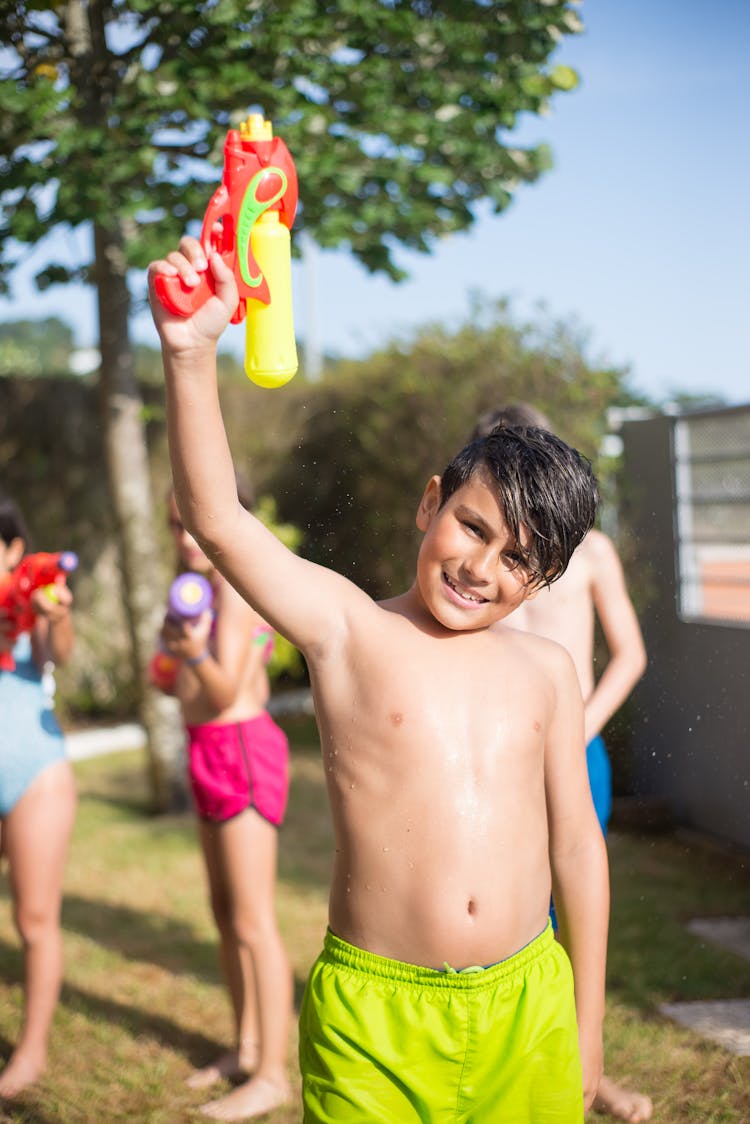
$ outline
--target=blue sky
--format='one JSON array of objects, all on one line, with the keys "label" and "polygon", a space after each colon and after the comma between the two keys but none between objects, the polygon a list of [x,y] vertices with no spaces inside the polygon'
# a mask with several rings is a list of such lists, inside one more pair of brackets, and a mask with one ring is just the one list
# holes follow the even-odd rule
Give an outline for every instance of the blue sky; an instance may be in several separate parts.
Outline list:
[{"label": "blue sky", "polygon": [[[677,392],[714,392],[732,403],[750,402],[750,365],[745,327],[750,317],[748,263],[750,256],[750,97],[746,75],[750,50],[750,1],[741,0],[583,0],[584,35],[565,39],[554,59],[580,71],[582,86],[553,100],[550,116],[525,121],[517,138],[526,143],[545,140],[553,150],[556,165],[536,186],[520,188],[510,209],[498,217],[483,211],[472,232],[445,240],[432,255],[402,254],[398,259],[411,278],[398,285],[369,274],[343,253],[316,252],[312,268],[293,267],[297,333],[305,337],[314,303],[318,339],[324,350],[342,355],[361,355],[428,322],[457,325],[467,316],[470,291],[509,299],[519,318],[545,315],[571,321],[587,336],[589,358],[630,368],[633,386],[661,402]],[[4,304],[2,319],[56,315],[73,322],[79,347],[92,346],[96,336],[94,300],[85,290],[59,289],[41,296],[32,292],[28,279],[45,255],[37,251],[14,283],[13,300]],[[147,312],[133,323],[137,340],[157,344]],[[229,328],[231,349],[242,352],[244,330]],[[71,256],[80,252],[80,242],[68,236]]]}]

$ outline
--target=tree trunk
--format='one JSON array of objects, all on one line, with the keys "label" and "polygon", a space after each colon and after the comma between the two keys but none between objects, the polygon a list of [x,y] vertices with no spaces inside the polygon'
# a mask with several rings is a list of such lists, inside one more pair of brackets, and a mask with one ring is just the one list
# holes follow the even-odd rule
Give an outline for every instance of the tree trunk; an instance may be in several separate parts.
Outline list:
[{"label": "tree trunk", "polygon": [[[101,361],[100,390],[109,482],[118,534],[125,606],[138,689],[140,717],[147,734],[152,802],[157,812],[186,805],[186,789],[181,766],[181,723],[176,702],[146,685],[146,671],[163,615],[163,606],[154,578],[160,571],[154,523],[142,400],[135,376],[134,359],[129,336],[130,295],[128,289],[122,223],[115,211],[106,224],[94,222],[94,277],[97,289]],[[107,80],[111,75],[102,2],[70,0],[65,7],[64,18],[74,69],[73,84],[85,92],[80,110],[85,126],[107,126]],[[98,74],[98,81],[90,80],[92,74]]]},{"label": "tree trunk", "polygon": [[157,812],[186,806],[187,796],[182,763],[182,726],[177,702],[147,685],[146,673],[164,613],[164,604],[155,576],[162,572],[155,532],[142,397],[135,377],[134,360],[129,334],[130,295],[127,286],[122,230],[116,218],[108,228],[94,224],[95,274],[98,302],[101,360],[100,389],[109,481],[117,527],[126,610],[139,692],[140,716],[147,733],[152,800]]}]

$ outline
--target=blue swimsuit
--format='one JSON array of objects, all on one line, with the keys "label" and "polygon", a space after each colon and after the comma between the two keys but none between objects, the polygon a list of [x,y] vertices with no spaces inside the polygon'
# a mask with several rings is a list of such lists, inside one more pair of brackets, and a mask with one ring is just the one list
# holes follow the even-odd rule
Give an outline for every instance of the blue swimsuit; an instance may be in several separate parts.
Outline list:
[{"label": "blue swimsuit", "polygon": [[17,640],[13,652],[17,667],[12,671],[0,671],[0,811],[0,817],[7,817],[41,771],[65,757],[64,739],[52,709],[52,701],[44,689],[41,675],[32,658],[30,637],[25,633]]},{"label": "blue swimsuit", "polygon": [[606,837],[612,806],[612,787],[611,768],[605,744],[601,736],[597,735],[588,743],[586,751],[587,757],[587,768],[594,806],[603,832]]}]

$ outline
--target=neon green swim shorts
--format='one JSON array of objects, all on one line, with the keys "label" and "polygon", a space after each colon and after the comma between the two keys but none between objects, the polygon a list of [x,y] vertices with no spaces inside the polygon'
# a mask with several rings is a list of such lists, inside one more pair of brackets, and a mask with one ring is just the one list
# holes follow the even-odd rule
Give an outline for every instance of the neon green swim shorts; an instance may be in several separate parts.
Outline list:
[{"label": "neon green swim shorts", "polygon": [[328,931],[322,952],[312,968],[300,1014],[300,1063],[303,1080],[304,1124],[416,1124],[580,1124],[583,1120],[582,1080],[570,963],[549,924],[542,934],[512,957],[486,969],[446,973],[384,958],[351,946]]}]

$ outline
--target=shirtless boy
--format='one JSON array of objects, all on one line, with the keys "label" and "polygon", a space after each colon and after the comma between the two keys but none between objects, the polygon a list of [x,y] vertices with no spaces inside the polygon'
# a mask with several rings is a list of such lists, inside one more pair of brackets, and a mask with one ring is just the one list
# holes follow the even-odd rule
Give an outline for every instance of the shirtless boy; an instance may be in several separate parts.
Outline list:
[{"label": "shirtless boy", "polygon": [[[626,586],[622,565],[610,537],[593,528],[574,553],[562,579],[516,609],[508,624],[562,644],[573,658],[584,700],[584,722],[588,773],[596,812],[605,836],[611,812],[611,768],[601,732],[629,695],[646,668],[646,654],[640,626]],[[654,1105],[646,1094],[622,1086],[604,1074],[593,1107],[629,1124],[640,1124],[651,1119]],[[508,425],[531,425],[552,429],[545,416],[525,402],[497,408],[483,416],[474,431],[473,437],[485,435],[501,422]],[[607,664],[597,680],[594,674],[594,634],[596,617],[601,627],[608,653]]]},{"label": "shirtless boy", "polygon": [[[490,438],[467,448],[442,475],[429,479],[415,517],[423,536],[411,589],[379,604],[343,576],[294,555],[240,505],[217,392],[215,345],[238,302],[234,277],[215,253],[208,262],[198,241],[183,238],[179,250],[149,267],[153,315],[162,340],[171,462],[181,518],[219,570],[271,625],[302,649],[310,671],[337,844],[325,948],[311,970],[299,1023],[305,1124],[472,1120],[476,1124],[574,1124],[592,1101],[601,1073],[608,898],[606,852],[593,807],[582,753],[583,709],[572,658],[557,644],[494,625],[561,572],[593,520],[597,490],[587,462],[550,433],[533,440]],[[152,294],[156,273],[177,274],[190,286],[206,267],[213,271],[217,294],[187,320],[170,316]],[[562,946],[554,940],[548,918],[550,892],[558,905]]]}]

